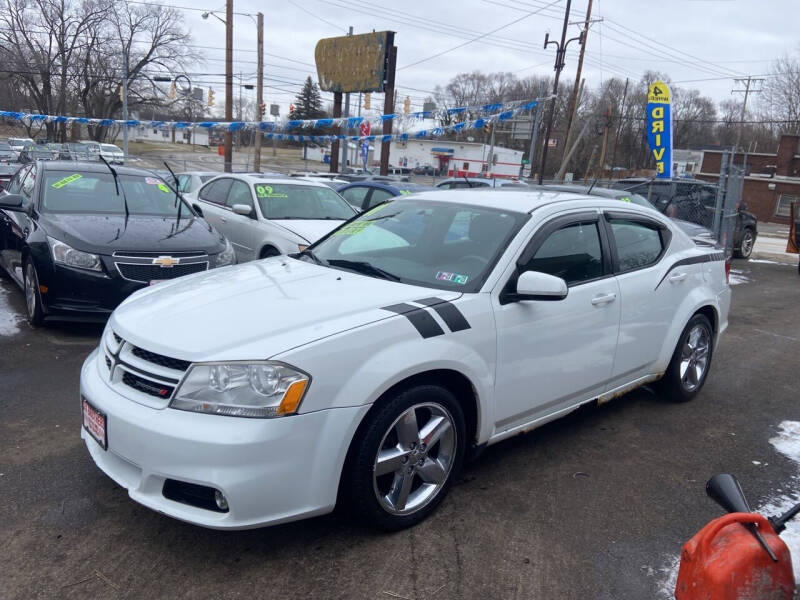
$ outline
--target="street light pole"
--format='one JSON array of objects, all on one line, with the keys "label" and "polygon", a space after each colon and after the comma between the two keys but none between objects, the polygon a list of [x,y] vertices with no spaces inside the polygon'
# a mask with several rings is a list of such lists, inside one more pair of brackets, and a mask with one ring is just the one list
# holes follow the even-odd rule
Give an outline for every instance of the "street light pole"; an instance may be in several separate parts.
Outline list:
[{"label": "street light pole", "polygon": [[[258,63],[257,68],[256,112],[258,116],[256,120],[260,122],[263,118],[261,113],[263,100],[263,13],[257,12],[257,59]],[[254,172],[260,172],[261,164],[261,153],[262,131],[258,126],[255,133],[254,164]]]},{"label": "street light pole", "polygon": [[[226,17],[225,21],[226,31],[225,60],[225,119],[229,124],[233,119],[232,115],[233,101],[233,74],[232,69],[233,25],[233,0],[226,0]],[[224,172],[232,172],[232,135],[229,129],[225,132],[224,143]]]}]

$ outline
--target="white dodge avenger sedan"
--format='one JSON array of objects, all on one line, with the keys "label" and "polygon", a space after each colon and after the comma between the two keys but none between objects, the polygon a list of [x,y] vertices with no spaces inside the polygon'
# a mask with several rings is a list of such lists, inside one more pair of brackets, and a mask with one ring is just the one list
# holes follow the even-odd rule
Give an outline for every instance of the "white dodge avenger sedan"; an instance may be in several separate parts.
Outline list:
[{"label": "white dodge avenger sedan", "polygon": [[82,436],[95,463],[137,502],[177,519],[216,529],[259,527],[330,512],[338,503],[378,527],[397,530],[420,522],[442,502],[465,457],[485,446],[536,427],[594,401],[603,402],[646,383],[657,382],[661,394],[675,401],[689,401],[699,393],[708,375],[714,350],[727,325],[730,297],[725,256],[714,248],[697,245],[666,217],[653,210],[608,199],[532,190],[506,193],[439,191],[406,197],[379,206],[344,224],[304,251],[188,276],[137,292],[114,310],[99,346],[87,359],[81,372]]}]

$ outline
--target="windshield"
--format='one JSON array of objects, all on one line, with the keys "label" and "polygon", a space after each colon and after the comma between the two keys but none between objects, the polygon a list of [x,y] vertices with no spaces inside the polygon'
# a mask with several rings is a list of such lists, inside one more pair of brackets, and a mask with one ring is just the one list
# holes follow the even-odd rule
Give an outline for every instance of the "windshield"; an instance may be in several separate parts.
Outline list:
[{"label": "windshield", "polygon": [[[131,215],[143,215],[174,216],[177,211],[174,194],[161,178],[139,175],[120,175],[120,195],[117,195],[114,179],[111,173],[76,173],[68,171],[51,171],[46,173],[41,210],[48,212],[63,213],[123,214],[125,210],[122,194],[123,189],[127,200],[128,210]],[[184,206],[184,214],[188,216],[192,213]]]},{"label": "windshield", "polygon": [[24,151],[31,155],[36,156],[52,156],[52,151],[45,147],[33,146],[29,146],[25,148],[24,147]]},{"label": "windshield", "polygon": [[355,212],[345,200],[335,192],[326,186],[317,186],[271,183],[258,183],[253,186],[264,218],[276,220],[285,219],[299,219],[346,220],[352,218]]},{"label": "windshield", "polygon": [[631,193],[624,196],[619,197],[618,199],[624,202],[627,202],[653,209],[657,210],[654,205],[642,196],[636,193]]},{"label": "windshield", "polygon": [[108,152],[116,153],[120,153],[123,151],[114,145],[108,144],[102,144],[101,147],[103,151]]},{"label": "windshield", "polygon": [[339,228],[312,247],[313,256],[301,254],[304,259],[373,276],[439,289],[466,292],[477,292],[508,243],[528,218],[528,214],[450,203],[411,199],[399,199],[378,206]]},{"label": "windshield", "polygon": [[0,142],[0,151],[9,151],[11,150],[11,146],[8,143],[4,142]]}]

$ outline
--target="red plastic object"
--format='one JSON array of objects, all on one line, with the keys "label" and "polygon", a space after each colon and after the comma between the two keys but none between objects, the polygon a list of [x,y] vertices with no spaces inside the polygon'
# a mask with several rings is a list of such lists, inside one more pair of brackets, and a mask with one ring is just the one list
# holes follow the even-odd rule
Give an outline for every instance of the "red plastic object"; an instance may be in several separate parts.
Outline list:
[{"label": "red plastic object", "polygon": [[[731,513],[708,523],[683,547],[675,594],[676,600],[792,600],[795,583],[789,549],[773,530],[770,524],[762,515],[751,513]],[[754,523],[763,538],[778,559],[775,563],[752,533],[742,523]]]},{"label": "red plastic object", "polygon": [[225,147],[224,145],[220,145],[219,147],[218,145],[218,155],[220,156],[224,156],[225,152]]}]

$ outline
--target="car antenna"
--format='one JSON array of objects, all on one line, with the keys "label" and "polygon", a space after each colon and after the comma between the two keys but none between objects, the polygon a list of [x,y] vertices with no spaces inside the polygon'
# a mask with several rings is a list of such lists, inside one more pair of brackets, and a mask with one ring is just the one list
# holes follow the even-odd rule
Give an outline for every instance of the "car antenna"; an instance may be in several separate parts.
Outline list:
[{"label": "car antenna", "polygon": [[173,178],[176,185],[173,191],[175,192],[175,198],[177,205],[178,210],[177,215],[177,220],[179,223],[181,216],[181,210],[183,202],[180,200],[180,196],[179,192],[177,188],[177,177],[166,161],[162,161]]},{"label": "car antenna", "polygon": [[592,182],[586,193],[590,195],[593,188],[596,184],[598,180],[598,177],[595,177],[595,178]]},{"label": "car antenna", "polygon": [[129,210],[125,193],[124,187],[121,188],[119,181],[119,177],[116,171],[108,162],[102,155],[98,155],[100,159],[107,167],[111,173],[114,179],[115,184],[116,192],[119,197],[120,193],[120,189],[122,189],[122,194],[125,212],[125,224],[127,227],[127,223],[129,216]]}]

